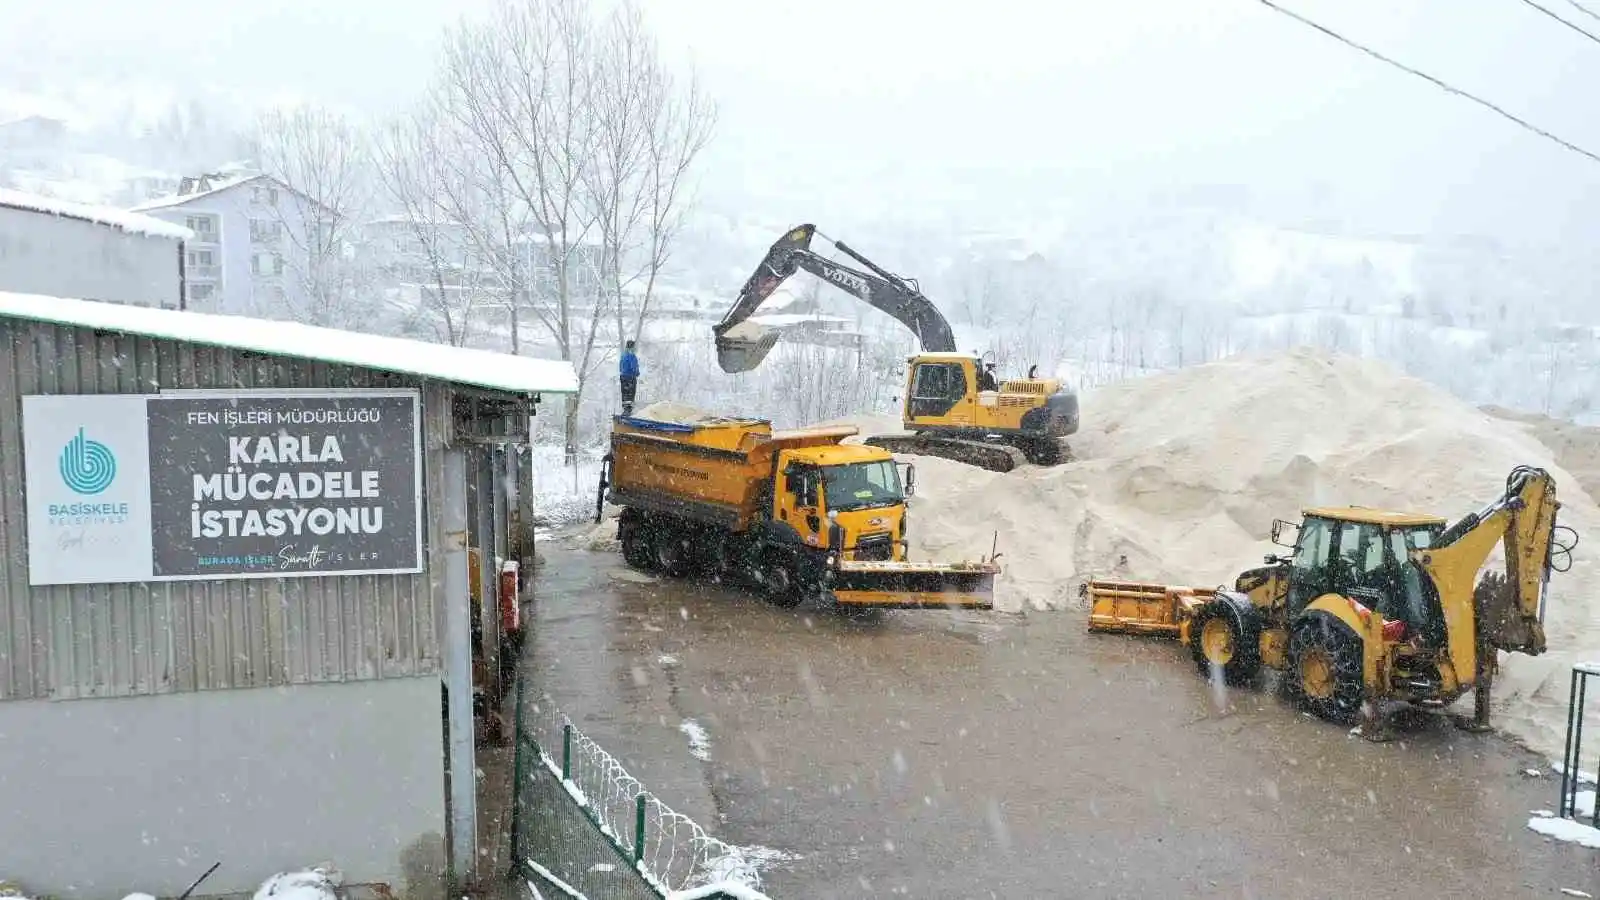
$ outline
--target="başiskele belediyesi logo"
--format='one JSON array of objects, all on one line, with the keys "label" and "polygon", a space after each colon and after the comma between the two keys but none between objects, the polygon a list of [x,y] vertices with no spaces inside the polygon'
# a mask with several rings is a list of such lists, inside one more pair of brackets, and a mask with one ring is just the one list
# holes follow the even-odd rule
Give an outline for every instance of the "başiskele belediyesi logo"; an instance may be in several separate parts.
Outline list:
[{"label": "ba\u015fiskele belediyesi logo", "polygon": [[109,488],[115,478],[117,468],[115,454],[104,444],[90,439],[86,436],[84,428],[80,426],[75,436],[66,443],[59,457],[59,473],[65,485],[75,493],[85,496],[97,495]]}]

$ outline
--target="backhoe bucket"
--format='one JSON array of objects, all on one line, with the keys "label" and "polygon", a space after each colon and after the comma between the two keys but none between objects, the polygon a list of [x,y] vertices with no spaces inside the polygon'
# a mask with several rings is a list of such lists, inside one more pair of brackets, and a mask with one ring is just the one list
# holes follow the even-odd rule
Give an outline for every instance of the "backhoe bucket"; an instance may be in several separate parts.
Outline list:
[{"label": "backhoe bucket", "polygon": [[763,327],[754,322],[746,321],[715,337],[719,367],[726,373],[737,374],[751,371],[758,367],[779,339],[781,333],[777,329]]},{"label": "backhoe bucket", "polygon": [[989,610],[994,608],[994,581],[1001,568],[995,563],[944,563],[876,561],[844,561],[834,569],[831,591],[838,606],[854,608],[907,609],[948,608]]},{"label": "backhoe bucket", "polygon": [[1091,609],[1088,630],[1092,632],[1153,634],[1175,637],[1180,636],[1183,624],[1200,607],[1215,595],[1215,589],[1153,583],[1091,579],[1080,590],[1080,594],[1089,600]]}]

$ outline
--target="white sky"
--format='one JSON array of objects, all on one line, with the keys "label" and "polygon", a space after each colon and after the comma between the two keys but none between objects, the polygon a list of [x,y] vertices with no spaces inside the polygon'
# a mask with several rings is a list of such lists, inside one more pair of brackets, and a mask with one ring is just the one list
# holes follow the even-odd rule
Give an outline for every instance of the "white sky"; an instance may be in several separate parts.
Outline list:
[{"label": "white sky", "polygon": [[[677,60],[695,59],[722,108],[716,142],[702,172],[706,193],[719,205],[789,219],[831,222],[868,208],[914,220],[987,220],[1182,187],[1246,186],[1257,207],[1284,218],[1347,220],[1364,230],[1595,234],[1600,168],[1466,102],[1372,60],[1250,0],[813,0],[792,4],[721,0],[641,0],[664,49]],[[0,38],[0,85],[16,89],[75,78],[155,84],[176,92],[203,83],[256,96],[293,95],[377,111],[402,105],[427,79],[439,30],[461,10],[482,10],[489,0],[276,0],[264,4],[223,0],[50,0],[0,0],[8,26]],[[1589,89],[1600,76],[1600,47],[1514,0],[1284,0],[1283,4],[1600,152],[1600,124]],[[1600,34],[1600,24],[1561,0],[1544,0],[1551,8]]]}]

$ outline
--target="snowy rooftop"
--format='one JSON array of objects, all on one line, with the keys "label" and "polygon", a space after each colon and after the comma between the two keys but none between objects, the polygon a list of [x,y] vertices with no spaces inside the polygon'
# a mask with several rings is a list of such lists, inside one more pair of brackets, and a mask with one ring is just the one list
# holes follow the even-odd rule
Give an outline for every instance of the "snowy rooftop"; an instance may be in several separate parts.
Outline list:
[{"label": "snowy rooftop", "polygon": [[152,217],[111,207],[89,205],[0,188],[0,207],[7,207],[80,220],[117,228],[130,233],[181,240],[191,240],[195,235],[187,228]]},{"label": "snowy rooftop", "polygon": [[507,392],[570,394],[577,390],[577,377],[570,362],[507,355],[494,352],[280,321],[133,306],[37,295],[0,292],[0,316],[138,335],[374,369]]},{"label": "snowy rooftop", "polygon": [[222,174],[226,177],[220,180],[213,180],[207,189],[194,191],[186,194],[175,194],[146,201],[133,207],[134,211],[162,209],[182,205],[204,197],[209,197],[265,176],[261,174],[231,172]]}]

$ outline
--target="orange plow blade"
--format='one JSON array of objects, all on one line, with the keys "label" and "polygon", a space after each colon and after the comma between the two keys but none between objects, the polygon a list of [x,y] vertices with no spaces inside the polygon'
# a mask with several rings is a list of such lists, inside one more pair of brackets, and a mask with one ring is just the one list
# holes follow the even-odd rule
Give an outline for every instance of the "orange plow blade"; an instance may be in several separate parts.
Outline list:
[{"label": "orange plow blade", "polygon": [[1196,610],[1215,595],[1215,589],[1142,582],[1090,579],[1079,591],[1089,601],[1090,611],[1088,630],[1092,632],[1153,634],[1176,637],[1180,636],[1183,626]]}]

